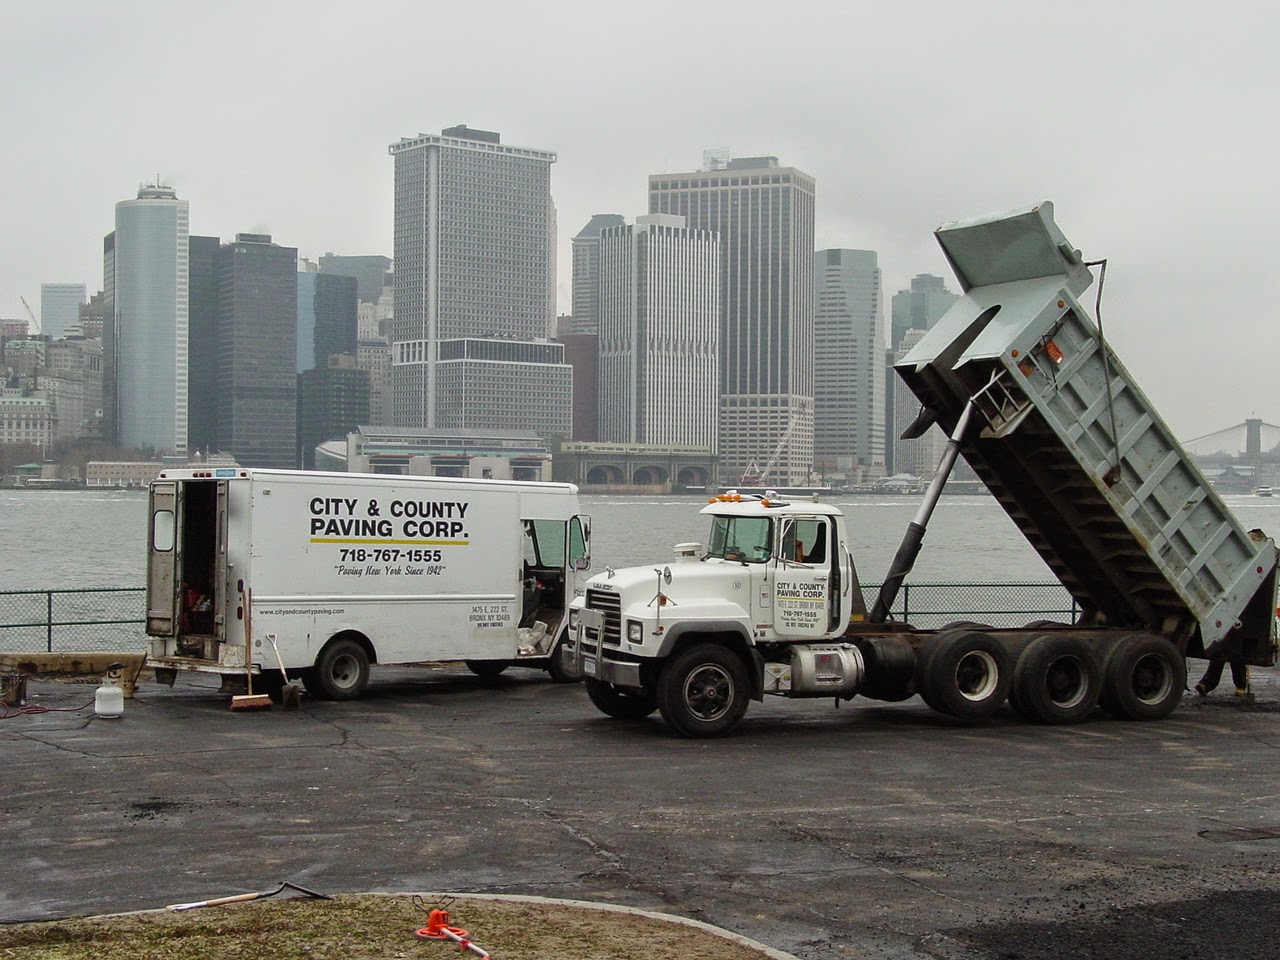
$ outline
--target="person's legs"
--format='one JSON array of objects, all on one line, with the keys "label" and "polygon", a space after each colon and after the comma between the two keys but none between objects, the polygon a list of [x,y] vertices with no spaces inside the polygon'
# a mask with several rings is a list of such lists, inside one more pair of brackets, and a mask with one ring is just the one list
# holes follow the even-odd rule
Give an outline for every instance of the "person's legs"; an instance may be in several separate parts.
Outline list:
[{"label": "person's legs", "polygon": [[1237,696],[1243,696],[1248,693],[1249,685],[1248,666],[1241,660],[1232,660],[1230,663],[1232,677]]},{"label": "person's legs", "polygon": [[1209,659],[1206,671],[1195,687],[1196,692],[1202,696],[1215,689],[1219,683],[1224,669],[1225,661],[1221,658],[1215,657]]}]

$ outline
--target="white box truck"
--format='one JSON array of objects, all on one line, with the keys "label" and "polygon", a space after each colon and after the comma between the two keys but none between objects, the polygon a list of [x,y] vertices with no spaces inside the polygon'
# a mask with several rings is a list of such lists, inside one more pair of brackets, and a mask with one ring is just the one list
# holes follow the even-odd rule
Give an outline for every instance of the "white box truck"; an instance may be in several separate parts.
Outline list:
[{"label": "white box truck", "polygon": [[226,692],[238,692],[251,677],[257,693],[283,682],[272,640],[290,677],[300,675],[310,695],[328,699],[353,699],[367,688],[370,663],[464,662],[479,676],[495,676],[513,663],[548,669],[555,680],[574,680],[570,661],[559,656],[569,602],[581,593],[589,563],[589,518],[580,515],[576,486],[565,484],[212,467],[165,470],[150,486],[149,555],[146,604],[151,666],[160,682],[172,684],[180,670],[221,674]]}]

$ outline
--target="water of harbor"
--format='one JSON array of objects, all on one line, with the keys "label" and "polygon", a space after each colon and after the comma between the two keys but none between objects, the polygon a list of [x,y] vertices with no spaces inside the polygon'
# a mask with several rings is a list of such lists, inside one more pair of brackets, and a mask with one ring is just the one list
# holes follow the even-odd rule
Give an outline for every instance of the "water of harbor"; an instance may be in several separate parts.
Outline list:
[{"label": "water of harbor", "polygon": [[[97,587],[141,587],[145,584],[146,494],[140,491],[5,490],[0,490],[0,590],[87,589]],[[912,579],[916,582],[1046,582],[1054,578],[994,500],[986,495],[944,496],[935,513]],[[592,569],[668,562],[676,542],[706,542],[707,518],[698,515],[706,500],[695,496],[609,496],[582,496],[582,511],[592,517]],[[828,498],[849,516],[856,559],[863,582],[880,581],[920,500],[914,496],[849,496]],[[1245,528],[1260,527],[1275,536],[1280,530],[1280,497],[1232,496],[1225,500]]]}]

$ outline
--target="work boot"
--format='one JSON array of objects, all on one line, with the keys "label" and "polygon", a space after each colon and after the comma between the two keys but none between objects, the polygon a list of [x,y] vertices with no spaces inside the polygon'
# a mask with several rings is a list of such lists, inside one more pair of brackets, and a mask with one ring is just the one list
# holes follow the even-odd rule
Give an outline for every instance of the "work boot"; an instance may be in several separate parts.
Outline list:
[{"label": "work boot", "polygon": [[1207,696],[1208,690],[1203,682],[1198,682],[1195,686],[1195,692],[1202,698]]},{"label": "work boot", "polygon": [[1242,698],[1248,697],[1249,693],[1248,688],[1240,687],[1235,687],[1235,696]]}]

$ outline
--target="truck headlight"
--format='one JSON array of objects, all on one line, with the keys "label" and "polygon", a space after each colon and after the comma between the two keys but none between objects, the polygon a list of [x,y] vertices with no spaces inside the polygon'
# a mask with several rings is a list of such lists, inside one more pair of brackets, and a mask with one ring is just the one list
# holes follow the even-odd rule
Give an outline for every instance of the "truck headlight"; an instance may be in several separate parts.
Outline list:
[{"label": "truck headlight", "polygon": [[576,607],[571,607],[569,611],[568,620],[568,628],[570,631],[575,630],[578,624],[580,612],[580,608]]},{"label": "truck headlight", "polygon": [[628,642],[639,644],[643,642],[643,626],[641,622],[632,620],[627,620],[627,638]]}]

